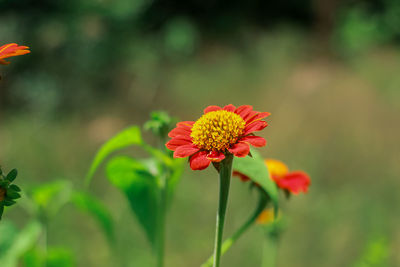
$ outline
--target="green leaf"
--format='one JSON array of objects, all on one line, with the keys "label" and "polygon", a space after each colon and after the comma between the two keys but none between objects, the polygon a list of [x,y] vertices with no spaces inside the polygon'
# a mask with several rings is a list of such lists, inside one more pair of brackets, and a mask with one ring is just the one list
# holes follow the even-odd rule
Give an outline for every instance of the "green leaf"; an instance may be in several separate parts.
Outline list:
[{"label": "green leaf", "polygon": [[89,185],[92,178],[97,169],[107,156],[116,151],[123,148],[133,145],[141,145],[143,142],[141,135],[140,129],[136,125],[126,129],[120,132],[109,140],[104,144],[102,146],[97,153],[91,165],[88,173],[85,180],[86,185]]},{"label": "green leaf", "polygon": [[10,188],[11,189],[8,189],[6,194],[7,196],[8,197],[12,199],[17,199],[21,197],[21,195],[14,190]]},{"label": "green leaf", "polygon": [[7,220],[5,220],[0,223],[0,260],[5,255],[7,251],[11,246],[15,239],[18,233],[18,230],[12,222]]},{"label": "green leaf", "polygon": [[163,139],[166,137],[174,124],[173,122],[175,119],[169,116],[167,112],[161,111],[152,111],[150,115],[150,120],[145,123],[144,125],[144,129],[152,131],[155,135]]},{"label": "green leaf", "polygon": [[0,219],[1,221],[2,217],[4,211],[4,207],[3,203],[0,203]]},{"label": "green leaf", "polygon": [[[180,158],[176,158],[178,159],[173,159],[172,163],[173,163],[170,167],[172,172],[168,180],[168,193],[170,199],[173,195],[176,187],[182,175],[184,168],[184,164],[186,161],[187,160]],[[167,202],[170,203],[170,201]]]},{"label": "green leaf", "polygon": [[277,188],[275,184],[271,178],[264,160],[260,154],[255,150],[251,150],[252,157],[249,156],[242,158],[235,157],[233,164],[233,170],[238,171],[249,177],[252,181],[260,185],[263,190],[268,194],[273,202],[276,210],[278,205],[278,193]]},{"label": "green leaf", "polygon": [[35,246],[35,247],[26,252],[23,256],[23,262],[24,262],[23,266],[26,267],[39,267],[46,266],[45,259],[46,261],[45,256],[46,252],[42,249],[38,249],[40,248],[37,246]]},{"label": "green leaf", "polygon": [[158,187],[156,177],[152,175],[145,163],[128,157],[119,156],[112,159],[107,165],[107,175],[110,182],[125,194],[129,202],[131,209],[136,216],[139,222],[144,229],[150,242],[154,248],[157,217],[158,211]]},{"label": "green leaf", "polygon": [[63,248],[52,248],[48,250],[47,255],[46,263],[46,267],[71,267],[76,266],[75,260],[73,254],[69,249]]},{"label": "green leaf", "polygon": [[9,199],[5,199],[4,202],[4,206],[11,206],[15,204],[16,202],[16,201]]},{"label": "green leaf", "polygon": [[72,201],[78,208],[92,216],[99,223],[107,237],[110,242],[114,241],[114,233],[112,217],[110,213],[106,207],[99,200],[93,196],[86,193],[80,192],[75,192],[72,197]]},{"label": "green leaf", "polygon": [[5,180],[1,179],[0,180],[0,187],[6,188],[6,186],[7,188],[10,182],[9,181],[4,179]]},{"label": "green leaf", "polygon": [[17,192],[20,192],[21,191],[20,187],[16,186],[18,185],[13,184],[12,185],[11,184],[9,188]]},{"label": "green leaf", "polygon": [[13,182],[17,176],[18,174],[17,170],[15,169],[12,170],[7,174],[6,179],[11,182]]},{"label": "green leaf", "polygon": [[35,221],[31,221],[28,225],[27,224],[21,232],[19,232],[12,243],[4,253],[0,254],[0,259],[1,267],[17,267],[18,259],[30,249],[31,249],[38,239],[41,233],[41,224]]},{"label": "green leaf", "polygon": [[66,180],[58,180],[43,184],[33,189],[31,193],[32,198],[35,203],[47,213],[47,215],[54,216],[59,210],[62,207],[69,201],[71,196],[72,186],[70,182]]}]

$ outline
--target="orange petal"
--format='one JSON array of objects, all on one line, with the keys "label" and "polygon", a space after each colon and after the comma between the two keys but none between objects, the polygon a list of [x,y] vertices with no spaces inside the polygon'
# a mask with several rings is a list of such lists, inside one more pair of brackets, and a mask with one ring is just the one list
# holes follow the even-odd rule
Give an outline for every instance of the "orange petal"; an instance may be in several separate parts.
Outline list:
[{"label": "orange petal", "polygon": [[281,161],[273,159],[267,159],[263,162],[266,164],[270,174],[275,181],[279,180],[282,177],[288,173],[289,171],[288,167]]}]

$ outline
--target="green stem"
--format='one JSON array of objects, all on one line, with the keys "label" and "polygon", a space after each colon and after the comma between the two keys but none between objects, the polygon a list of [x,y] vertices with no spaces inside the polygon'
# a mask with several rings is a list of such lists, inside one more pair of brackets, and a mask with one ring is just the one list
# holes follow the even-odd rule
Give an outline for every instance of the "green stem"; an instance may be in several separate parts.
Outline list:
[{"label": "green stem", "polygon": [[271,232],[265,234],[263,247],[262,266],[263,267],[276,267],[277,250],[279,238],[279,234],[277,233],[271,233]]},{"label": "green stem", "polygon": [[[262,212],[267,204],[269,200],[267,196],[260,190],[260,198],[257,206],[253,213],[243,225],[230,237],[223,242],[221,250],[221,255],[224,255],[239,238],[252,226],[258,217]],[[215,256],[212,256],[208,258],[208,260],[200,267],[211,267],[213,263],[214,257]]]},{"label": "green stem", "polygon": [[165,237],[166,216],[167,202],[167,179],[165,175],[164,174],[162,178],[161,176],[160,192],[159,213],[157,225],[157,252],[156,250],[157,256],[157,267],[164,267]]},{"label": "green stem", "polygon": [[225,219],[226,211],[228,200],[232,168],[233,157],[230,153],[220,164],[220,171],[219,169],[220,178],[219,205],[217,214],[216,225],[216,232],[214,248],[214,258],[213,267],[219,267],[220,263],[221,252],[223,232]]}]

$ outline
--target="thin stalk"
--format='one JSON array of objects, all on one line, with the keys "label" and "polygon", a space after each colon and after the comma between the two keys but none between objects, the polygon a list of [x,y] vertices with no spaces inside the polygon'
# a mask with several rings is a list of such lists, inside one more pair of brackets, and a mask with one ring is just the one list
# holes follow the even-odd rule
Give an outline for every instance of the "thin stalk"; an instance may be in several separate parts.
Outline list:
[{"label": "thin stalk", "polygon": [[[252,226],[258,217],[262,212],[267,204],[269,200],[266,195],[262,192],[260,192],[260,198],[257,206],[253,213],[243,225],[230,237],[223,242],[221,250],[221,255],[224,255],[239,238]],[[208,258],[208,260],[200,267],[211,267],[213,263],[214,257],[215,256],[212,256]]]},{"label": "thin stalk", "polygon": [[276,233],[270,232],[265,234],[263,245],[262,267],[274,267],[276,266],[277,258],[277,254],[279,239],[279,233]]},{"label": "thin stalk", "polygon": [[214,248],[214,258],[213,267],[219,267],[221,254],[222,242],[223,232],[225,220],[226,211],[227,207],[229,192],[232,169],[233,156],[230,153],[220,164],[220,178],[219,204],[217,213],[216,224],[216,232]]},{"label": "thin stalk", "polygon": [[42,232],[40,237],[39,240],[40,245],[43,250],[44,254],[47,255],[48,247],[48,217],[43,210],[39,213],[39,221],[42,227]]},{"label": "thin stalk", "polygon": [[162,175],[161,179],[160,190],[159,214],[157,224],[157,244],[156,248],[157,260],[157,267],[163,267],[164,265],[165,243],[165,234],[166,220],[167,198],[167,179],[166,175]]}]

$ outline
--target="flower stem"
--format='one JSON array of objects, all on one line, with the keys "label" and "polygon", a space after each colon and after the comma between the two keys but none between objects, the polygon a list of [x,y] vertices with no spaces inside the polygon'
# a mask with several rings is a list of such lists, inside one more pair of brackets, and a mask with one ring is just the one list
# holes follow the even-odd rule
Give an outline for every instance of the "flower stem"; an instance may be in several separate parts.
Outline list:
[{"label": "flower stem", "polygon": [[156,243],[157,263],[157,267],[162,267],[164,266],[165,232],[166,220],[167,198],[167,179],[165,175],[164,174],[161,178],[160,193],[159,212],[157,226],[157,239]]},{"label": "flower stem", "polygon": [[279,240],[279,234],[280,233],[272,231],[274,232],[269,232],[265,234],[264,239],[263,250],[262,263],[262,267],[275,267],[276,265],[277,252]]},{"label": "flower stem", "polygon": [[214,248],[214,258],[213,267],[219,267],[220,263],[221,252],[223,232],[225,219],[226,211],[228,200],[232,168],[233,157],[230,153],[220,164],[220,182],[219,201],[219,205],[217,213],[216,224],[216,232]]},{"label": "flower stem", "polygon": [[[253,213],[243,225],[230,237],[223,242],[221,250],[221,255],[224,255],[239,238],[252,226],[258,217],[262,212],[267,204],[269,200],[267,196],[261,192],[260,193],[260,198],[257,206]],[[215,256],[211,256],[201,267],[211,267],[213,263],[214,257]]]}]

